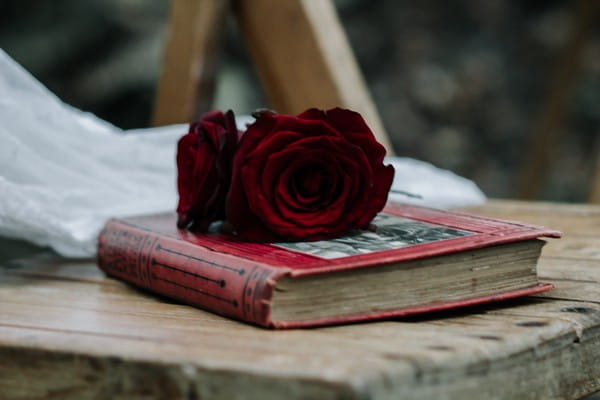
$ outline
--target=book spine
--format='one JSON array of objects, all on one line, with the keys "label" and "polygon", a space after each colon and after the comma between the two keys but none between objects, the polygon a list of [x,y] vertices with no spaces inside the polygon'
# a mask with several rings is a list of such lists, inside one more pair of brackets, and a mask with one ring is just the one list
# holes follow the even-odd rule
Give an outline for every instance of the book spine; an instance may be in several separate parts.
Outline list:
[{"label": "book spine", "polygon": [[263,326],[272,326],[270,319],[270,305],[275,283],[286,272],[254,261],[214,251],[180,239],[151,232],[114,220],[108,223],[99,237],[97,258],[98,266],[109,275],[146,289],[219,314]]}]

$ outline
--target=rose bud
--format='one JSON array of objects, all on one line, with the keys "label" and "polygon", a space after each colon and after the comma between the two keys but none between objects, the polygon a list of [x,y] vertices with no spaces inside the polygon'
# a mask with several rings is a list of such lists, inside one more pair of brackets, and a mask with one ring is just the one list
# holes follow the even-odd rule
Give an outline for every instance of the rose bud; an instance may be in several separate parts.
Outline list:
[{"label": "rose bud", "polygon": [[311,109],[297,116],[290,116],[267,113],[259,114],[254,124],[250,125],[240,141],[233,163],[233,174],[226,210],[227,220],[239,237],[249,241],[318,240],[336,237],[353,228],[366,228],[374,217],[385,205],[394,174],[393,167],[383,165],[385,149],[379,144],[361,116],[357,112],[337,108],[326,111]]},{"label": "rose bud", "polygon": [[179,140],[177,151],[177,167],[178,173],[177,182],[179,197],[179,201],[177,209],[178,217],[178,227],[196,231],[205,231],[211,223],[224,218],[225,214],[225,201],[230,186],[233,156],[237,145],[238,132],[236,127],[234,114],[231,110],[224,114],[220,111],[215,110],[202,115],[199,121],[191,124],[188,133]]}]

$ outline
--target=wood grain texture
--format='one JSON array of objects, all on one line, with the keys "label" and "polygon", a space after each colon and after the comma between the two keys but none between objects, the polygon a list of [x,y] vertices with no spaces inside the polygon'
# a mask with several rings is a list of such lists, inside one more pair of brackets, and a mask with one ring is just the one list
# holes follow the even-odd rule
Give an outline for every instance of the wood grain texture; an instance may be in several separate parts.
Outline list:
[{"label": "wood grain texture", "polygon": [[393,154],[393,149],[362,76],[333,4],[330,0],[237,0],[234,4],[239,25],[249,53],[271,105],[275,111],[286,114],[297,114],[311,107],[328,108],[339,106],[355,110],[363,116],[373,131],[379,142],[383,144],[389,154]]},{"label": "wood grain texture", "polygon": [[545,398],[576,399],[600,389],[600,261],[595,253],[600,235],[600,207],[496,201],[479,208],[480,213],[545,224],[564,230],[564,239],[550,241],[541,258],[542,272],[550,276],[557,289],[542,295],[492,305],[372,323],[307,330],[270,331],[239,323],[137,290],[103,276],[92,261],[66,261],[50,256],[10,261],[0,266],[0,399],[71,399],[90,398],[147,399],[253,398],[384,399]]}]

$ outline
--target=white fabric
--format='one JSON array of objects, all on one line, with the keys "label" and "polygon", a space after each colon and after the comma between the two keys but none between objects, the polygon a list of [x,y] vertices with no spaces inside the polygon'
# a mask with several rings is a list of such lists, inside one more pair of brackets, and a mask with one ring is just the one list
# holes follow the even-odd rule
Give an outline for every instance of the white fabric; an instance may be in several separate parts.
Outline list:
[{"label": "white fabric", "polygon": [[[42,246],[49,246],[62,255],[68,257],[86,257],[94,255],[97,235],[108,218],[174,210],[176,203],[175,142],[186,130],[186,125],[124,131],[88,113],[80,111],[63,103],[0,49],[0,236],[27,240]],[[461,206],[480,203],[486,198],[472,182],[419,161],[402,158],[389,159],[396,167],[395,189],[421,195],[421,199],[392,194],[392,199],[439,207]],[[249,121],[247,117],[237,122],[242,125]]]},{"label": "white fabric", "polygon": [[459,176],[450,171],[438,168],[427,162],[403,157],[388,157],[387,161],[393,165],[395,169],[394,181],[388,199],[392,201],[445,209],[470,206],[481,204],[486,201],[486,197],[473,181]]}]

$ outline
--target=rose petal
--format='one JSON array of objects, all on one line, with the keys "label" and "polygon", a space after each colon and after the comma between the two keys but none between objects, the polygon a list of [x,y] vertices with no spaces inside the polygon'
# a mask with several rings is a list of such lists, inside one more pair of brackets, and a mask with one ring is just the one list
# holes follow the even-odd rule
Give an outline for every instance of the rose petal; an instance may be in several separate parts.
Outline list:
[{"label": "rose petal", "polygon": [[178,215],[178,226],[192,230],[205,230],[212,221],[224,218],[225,200],[229,186],[232,167],[233,154],[237,140],[237,130],[231,122],[234,117],[231,110],[225,115],[219,111],[213,111],[203,115],[199,121],[190,125],[189,132],[178,143],[177,159],[179,200],[177,209]]},{"label": "rose petal", "polygon": [[361,147],[370,160],[372,164],[377,164],[382,162],[385,155],[385,149],[381,144],[377,142],[374,135],[360,114],[356,112],[339,108],[335,108],[325,112],[325,121],[334,128],[343,134],[347,139],[357,146]]},{"label": "rose petal", "polygon": [[365,226],[384,205],[394,170],[383,165],[384,148],[376,142],[372,133],[359,114],[347,110],[337,109],[325,111],[310,109],[296,117],[266,114],[261,115],[254,124],[250,126],[241,141],[235,158],[231,190],[227,202],[228,219],[242,237],[252,240],[274,237],[290,239],[315,240],[339,235],[348,229]]}]

